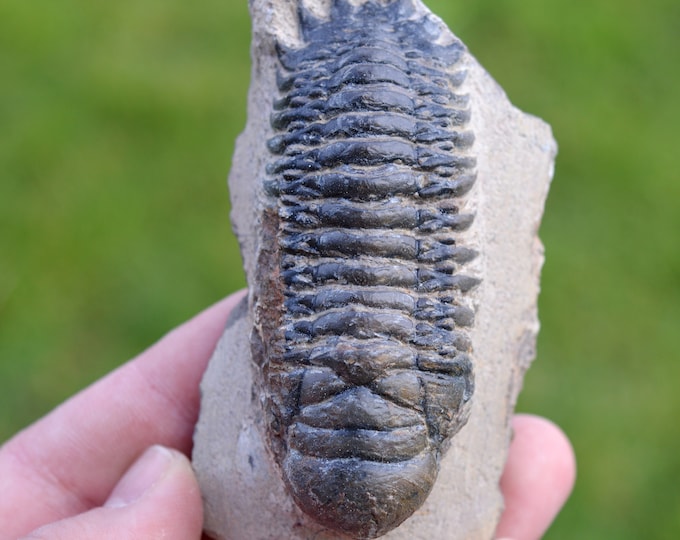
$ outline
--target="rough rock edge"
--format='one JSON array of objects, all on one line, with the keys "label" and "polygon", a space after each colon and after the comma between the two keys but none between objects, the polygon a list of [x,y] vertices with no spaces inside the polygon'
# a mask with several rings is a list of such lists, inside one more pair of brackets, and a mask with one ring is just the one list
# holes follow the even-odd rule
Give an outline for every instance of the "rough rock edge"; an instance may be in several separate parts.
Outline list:
[{"label": "rough rock edge", "polygon": [[[533,359],[538,325],[536,306],[543,252],[537,233],[552,173],[556,147],[548,125],[513,108],[503,91],[468,53],[466,91],[470,93],[478,179],[467,203],[478,213],[467,240],[482,252],[472,271],[484,280],[473,296],[478,314],[473,332],[476,391],[468,424],[454,439],[442,463],[439,477],[427,501],[410,519],[382,538],[393,540],[433,538],[471,540],[492,538],[503,505],[498,486],[510,438],[510,421],[524,373]],[[205,500],[205,530],[218,540],[313,539],[326,540],[348,538],[324,529],[303,514],[290,499],[264,442],[260,397],[252,392],[255,369],[250,359],[250,320],[245,304],[230,320],[202,382],[201,416],[195,433],[194,464]],[[253,21],[253,74],[248,103],[248,126],[238,140],[230,180],[234,224],[241,246],[247,277],[252,279],[261,229],[256,220],[263,199],[261,181],[269,155],[263,143],[270,137],[269,112],[276,91],[273,34],[291,44],[295,42],[295,0],[251,0]]]}]

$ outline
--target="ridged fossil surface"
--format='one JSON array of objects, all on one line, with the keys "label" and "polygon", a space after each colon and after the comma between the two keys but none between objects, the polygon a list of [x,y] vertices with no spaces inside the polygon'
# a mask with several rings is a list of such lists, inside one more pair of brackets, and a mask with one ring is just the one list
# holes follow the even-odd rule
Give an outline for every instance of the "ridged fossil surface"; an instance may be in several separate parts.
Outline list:
[{"label": "ridged fossil surface", "polygon": [[381,536],[391,540],[492,540],[503,506],[499,485],[510,438],[510,421],[524,373],[533,358],[538,327],[536,306],[543,249],[536,235],[552,173],[556,147],[547,124],[514,108],[500,88],[440,20],[419,0],[248,0],[253,21],[252,74],[246,129],[237,141],[229,182],[233,223],[241,248],[250,293],[229,321],[202,381],[201,412],[194,439],[193,459],[204,502],[206,532],[217,540],[343,540]]},{"label": "ridged fossil surface", "polygon": [[478,254],[459,241],[459,233],[472,225],[474,216],[464,210],[464,196],[474,185],[473,135],[466,127],[470,114],[468,97],[458,89],[466,77],[459,63],[464,47],[456,41],[440,46],[440,29],[416,11],[411,0],[387,2],[370,0],[357,8],[344,0],[334,0],[329,19],[317,19],[302,7],[299,12],[303,47],[291,49],[279,44],[278,98],[274,102],[270,121],[276,135],[267,142],[271,155],[266,186],[270,199],[263,216],[263,230],[270,241],[258,258],[256,326],[252,336],[252,356],[262,368],[270,444],[292,494],[301,509],[321,523],[360,538],[374,538],[397,526],[422,504],[436,479],[440,457],[450,439],[466,422],[473,390],[471,346],[467,331],[475,316],[464,295],[479,281],[465,272],[465,265]]}]

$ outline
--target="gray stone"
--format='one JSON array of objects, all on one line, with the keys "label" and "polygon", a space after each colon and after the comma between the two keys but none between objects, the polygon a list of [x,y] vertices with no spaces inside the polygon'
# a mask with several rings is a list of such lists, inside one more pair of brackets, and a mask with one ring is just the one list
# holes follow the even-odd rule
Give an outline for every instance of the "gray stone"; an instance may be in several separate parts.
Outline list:
[{"label": "gray stone", "polygon": [[[464,48],[447,75],[457,94],[469,96],[470,119],[462,118],[459,133],[473,132],[475,143],[461,135],[453,150],[474,159],[457,168],[474,167],[477,181],[465,185],[470,192],[455,200],[459,213],[475,216],[446,224],[455,231],[455,244],[479,255],[473,258],[452,252],[469,275],[482,281],[463,295],[457,287],[455,325],[464,329],[463,351],[469,337],[475,381],[473,399],[460,405],[445,439],[428,443],[441,471],[425,503],[408,508],[386,525],[350,515],[343,529],[355,531],[348,537],[326,526],[343,516],[332,515],[333,503],[319,511],[331,513],[314,516],[315,509],[290,495],[295,486],[280,464],[285,441],[271,443],[271,415],[258,350],[251,342],[251,335],[267,336],[266,323],[274,303],[261,283],[278,273],[269,255],[280,224],[273,229],[266,218],[275,191],[267,182],[278,159],[266,145],[278,134],[270,120],[273,100],[281,96],[275,75],[280,67],[275,44],[295,50],[302,47],[296,2],[301,1],[315,17],[328,18],[331,1],[255,0],[250,3],[253,20],[253,69],[246,130],[238,139],[230,181],[234,226],[239,239],[250,289],[249,296],[231,318],[202,381],[201,415],[196,429],[193,461],[205,501],[205,529],[218,540],[371,538],[381,534],[390,539],[491,539],[503,507],[498,485],[510,438],[510,420],[525,372],[533,358],[538,325],[536,307],[543,252],[537,233],[552,172],[556,147],[547,124],[512,107],[502,90]],[[430,45],[440,55],[458,41],[418,0],[400,0],[396,4],[429,35]],[[360,301],[408,306],[409,295],[369,295]],[[338,422],[342,416],[317,407],[306,410],[311,423]],[[349,297],[343,290],[313,300],[326,305]],[[385,226],[398,218],[385,215],[371,218],[369,226]],[[322,330],[340,327],[345,323],[336,319],[322,323]],[[377,238],[363,243],[370,249],[383,249]],[[372,71],[382,78],[401,76],[381,69]],[[367,329],[376,328],[382,319],[367,318]],[[388,320],[399,332],[409,322]],[[332,207],[323,217],[348,211]],[[378,416],[364,410],[364,422]],[[427,417],[428,425],[441,421],[436,417]],[[397,529],[387,531],[413,512]],[[401,512],[403,504],[397,501],[395,512]],[[410,151],[398,149],[400,159]],[[385,238],[396,238],[388,230]]]}]

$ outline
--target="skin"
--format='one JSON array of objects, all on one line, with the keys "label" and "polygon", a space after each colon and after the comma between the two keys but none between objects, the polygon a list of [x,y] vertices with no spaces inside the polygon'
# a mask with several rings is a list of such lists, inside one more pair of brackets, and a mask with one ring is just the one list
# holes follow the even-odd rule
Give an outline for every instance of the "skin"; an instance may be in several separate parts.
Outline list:
[{"label": "skin", "polygon": [[[200,492],[188,460],[200,405],[199,382],[230,312],[245,293],[239,292],[217,303],[173,331],[143,353],[63,403],[46,416],[16,435],[0,448],[0,539],[71,540],[98,538],[104,540],[150,539],[179,540],[201,539],[202,513]],[[565,435],[553,424],[539,417],[519,415],[512,422],[515,432],[501,486],[506,498],[506,509],[498,529],[498,538],[521,540],[540,538],[565,502],[573,486],[575,467],[573,452]]]}]

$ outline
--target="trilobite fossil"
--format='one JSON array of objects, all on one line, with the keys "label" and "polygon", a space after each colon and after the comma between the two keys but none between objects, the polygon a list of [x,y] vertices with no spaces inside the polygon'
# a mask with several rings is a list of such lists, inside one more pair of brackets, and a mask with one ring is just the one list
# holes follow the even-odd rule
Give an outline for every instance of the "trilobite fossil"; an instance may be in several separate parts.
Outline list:
[{"label": "trilobite fossil", "polygon": [[442,452],[467,419],[473,388],[471,345],[467,331],[475,318],[465,294],[478,283],[463,270],[477,253],[460,242],[460,233],[472,225],[473,216],[465,210],[464,197],[475,181],[472,133],[466,129],[470,113],[467,96],[460,89],[466,74],[460,62],[464,49],[460,42],[440,40],[441,27],[416,10],[411,0],[369,0],[357,6],[345,0],[333,0],[328,18],[318,19],[304,8],[299,8],[301,48],[278,45],[278,95],[272,104],[266,208],[262,217],[263,237],[254,292],[255,324],[251,342],[253,357],[261,367],[269,444],[297,506],[322,524],[359,538],[375,538],[396,527],[423,503],[435,481]]}]

